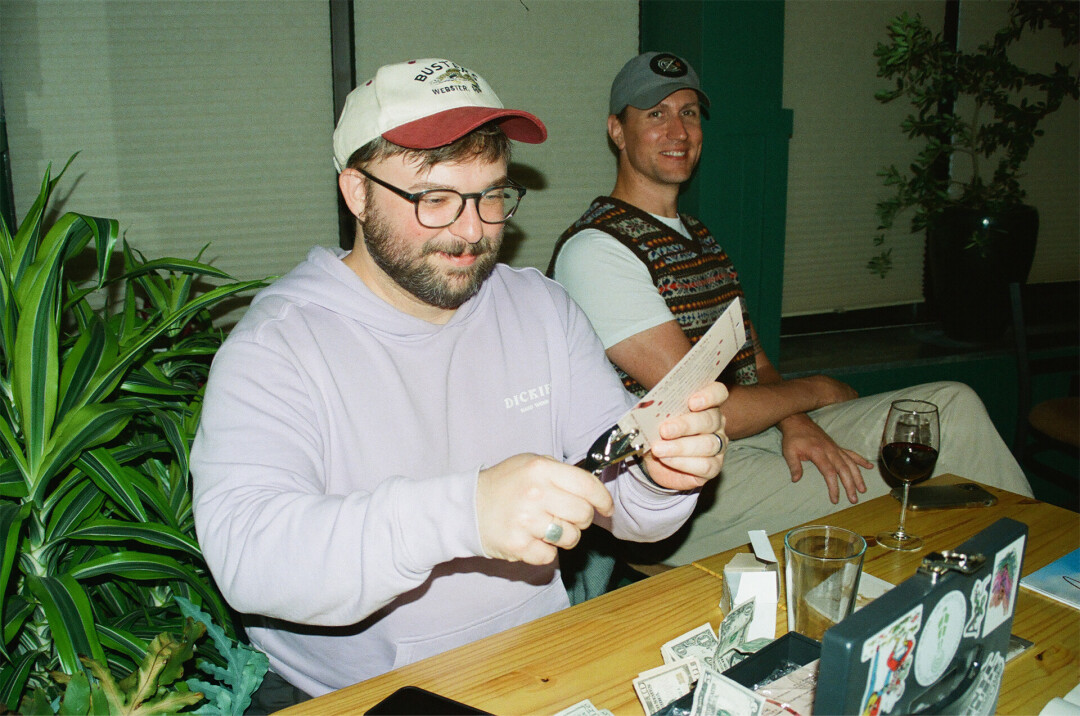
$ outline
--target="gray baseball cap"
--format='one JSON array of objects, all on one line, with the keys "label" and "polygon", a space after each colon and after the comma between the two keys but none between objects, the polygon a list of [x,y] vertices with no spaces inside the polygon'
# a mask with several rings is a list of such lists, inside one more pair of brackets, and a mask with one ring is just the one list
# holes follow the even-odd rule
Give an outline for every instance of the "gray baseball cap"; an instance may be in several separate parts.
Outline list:
[{"label": "gray baseball cap", "polygon": [[641,109],[649,109],[672,93],[681,89],[692,89],[697,92],[703,105],[709,106],[709,99],[701,89],[697,74],[687,61],[671,53],[663,52],[648,52],[639,55],[627,62],[615,77],[611,88],[609,110],[611,114],[618,114],[628,105]]}]

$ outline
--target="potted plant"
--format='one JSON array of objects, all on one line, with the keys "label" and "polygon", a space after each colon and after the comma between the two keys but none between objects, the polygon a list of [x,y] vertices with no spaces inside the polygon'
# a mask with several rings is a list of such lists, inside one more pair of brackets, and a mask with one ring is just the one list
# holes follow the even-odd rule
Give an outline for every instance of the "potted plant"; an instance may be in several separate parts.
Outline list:
[{"label": "potted plant", "polygon": [[[1006,25],[974,52],[959,51],[929,29],[918,15],[901,14],[888,25],[888,42],[876,45],[878,76],[895,82],[892,88],[874,94],[882,104],[905,98],[913,108],[900,125],[905,134],[922,147],[907,172],[890,165],[878,173],[895,194],[877,204],[878,230],[887,232],[901,213],[912,208],[911,233],[926,231],[930,303],[942,320],[947,335],[963,340],[983,341],[999,337],[1008,317],[1008,282],[1025,282],[1032,263],[1038,227],[1038,210],[1025,204],[1020,171],[1037,137],[1043,134],[1038,124],[1067,99],[1080,96],[1080,83],[1073,68],[1057,64],[1050,74],[1022,69],[1009,59],[1008,50],[1023,34],[1045,28],[1059,30],[1064,46],[1078,44],[1078,2],[1012,2]],[[891,248],[885,248],[867,264],[870,271],[884,277],[891,267]],[[874,239],[877,246],[885,244],[884,232]]]},{"label": "potted plant", "polygon": [[[197,260],[164,259],[148,261],[125,244],[118,252],[118,222],[69,212],[49,225],[46,204],[63,171],[53,179],[47,171],[38,197],[15,234],[0,221],[0,615],[0,712],[53,702],[61,690],[52,674],[134,673],[150,652],[161,648],[160,633],[193,634],[178,597],[220,626],[227,640],[237,635],[229,612],[207,570],[195,539],[188,458],[210,360],[223,338],[210,319],[209,308],[263,283],[237,280]],[[190,637],[193,657],[225,666],[222,655]],[[202,291],[197,282],[211,276],[222,284]],[[119,272],[113,269],[114,254],[123,258]]]}]

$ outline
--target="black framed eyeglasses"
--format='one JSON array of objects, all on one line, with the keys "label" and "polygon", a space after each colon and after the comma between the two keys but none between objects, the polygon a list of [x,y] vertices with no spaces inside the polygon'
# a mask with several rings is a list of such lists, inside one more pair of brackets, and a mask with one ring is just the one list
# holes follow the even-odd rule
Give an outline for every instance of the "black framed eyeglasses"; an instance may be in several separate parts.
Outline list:
[{"label": "black framed eyeglasses", "polygon": [[514,183],[492,187],[481,192],[463,193],[450,189],[434,189],[411,193],[407,192],[376,177],[363,169],[357,169],[362,175],[406,200],[414,204],[418,223],[428,228],[442,228],[453,224],[460,216],[464,210],[465,202],[470,199],[475,200],[479,217],[482,222],[489,224],[502,224],[513,216],[526,192],[525,188]]}]

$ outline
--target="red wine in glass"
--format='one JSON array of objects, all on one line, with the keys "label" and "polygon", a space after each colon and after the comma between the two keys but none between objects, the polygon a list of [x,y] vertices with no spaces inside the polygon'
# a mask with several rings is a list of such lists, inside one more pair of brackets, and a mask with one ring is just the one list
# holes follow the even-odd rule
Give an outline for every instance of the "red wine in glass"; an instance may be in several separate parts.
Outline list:
[{"label": "red wine in glass", "polygon": [[917,482],[929,476],[932,472],[938,456],[938,451],[933,447],[917,443],[903,442],[886,443],[881,450],[882,460],[887,470],[898,479],[907,483]]},{"label": "red wine in glass", "polygon": [[931,476],[936,463],[940,443],[938,408],[925,400],[895,400],[890,407],[881,441],[881,458],[885,469],[903,483],[903,494],[899,525],[893,532],[880,532],[876,537],[878,544],[887,548],[906,551],[920,548],[923,543],[922,539],[907,532],[905,526],[909,487],[911,483]]}]

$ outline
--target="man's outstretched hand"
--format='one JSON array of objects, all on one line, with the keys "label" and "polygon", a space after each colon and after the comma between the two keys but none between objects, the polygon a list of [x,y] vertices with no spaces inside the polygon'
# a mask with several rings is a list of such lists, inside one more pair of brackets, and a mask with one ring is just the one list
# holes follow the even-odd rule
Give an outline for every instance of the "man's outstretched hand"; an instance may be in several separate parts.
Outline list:
[{"label": "man's outstretched hand", "polygon": [[858,501],[858,494],[867,491],[859,466],[869,469],[875,467],[868,459],[851,450],[841,447],[819,426],[803,413],[785,419],[782,423],[782,452],[790,471],[793,483],[803,478],[803,461],[811,461],[824,477],[831,502],[835,504],[839,502],[839,488],[841,483],[848,499],[853,504]]}]

